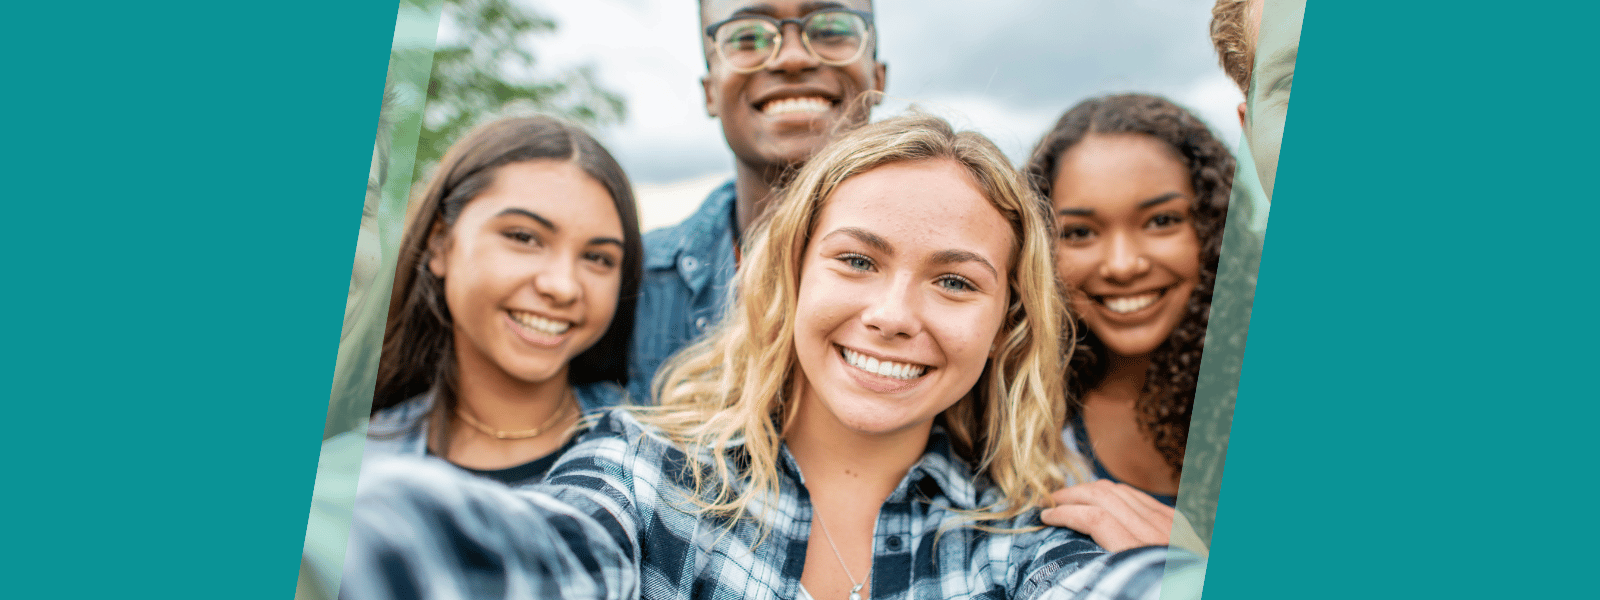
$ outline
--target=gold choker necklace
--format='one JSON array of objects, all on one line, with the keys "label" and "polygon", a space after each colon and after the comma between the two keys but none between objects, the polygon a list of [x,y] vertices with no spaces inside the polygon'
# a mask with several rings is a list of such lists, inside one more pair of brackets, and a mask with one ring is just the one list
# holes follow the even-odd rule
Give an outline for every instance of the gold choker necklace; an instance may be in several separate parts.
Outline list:
[{"label": "gold choker necklace", "polygon": [[487,435],[502,440],[516,440],[531,439],[547,432],[555,425],[564,421],[570,408],[576,405],[575,399],[569,387],[563,399],[563,403],[546,422],[533,429],[517,431],[504,431],[494,429],[476,420],[458,405],[456,412],[457,416],[468,425]]}]

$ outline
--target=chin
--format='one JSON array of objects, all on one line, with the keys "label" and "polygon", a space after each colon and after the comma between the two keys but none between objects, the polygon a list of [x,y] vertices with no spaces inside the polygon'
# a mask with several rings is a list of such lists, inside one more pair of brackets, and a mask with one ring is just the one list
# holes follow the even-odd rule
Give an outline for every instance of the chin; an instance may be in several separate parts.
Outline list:
[{"label": "chin", "polygon": [[1109,339],[1101,337],[1101,342],[1110,354],[1121,357],[1141,357],[1148,356],[1160,347],[1166,341],[1165,337],[1151,339],[1147,338],[1141,339]]}]

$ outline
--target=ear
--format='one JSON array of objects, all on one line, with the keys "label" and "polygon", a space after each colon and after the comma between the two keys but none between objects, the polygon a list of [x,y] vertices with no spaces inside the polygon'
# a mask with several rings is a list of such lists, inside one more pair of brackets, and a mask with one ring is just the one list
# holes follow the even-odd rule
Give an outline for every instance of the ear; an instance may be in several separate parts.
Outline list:
[{"label": "ear", "polygon": [[436,221],[430,232],[427,247],[429,256],[428,267],[430,272],[441,279],[445,278],[447,271],[447,263],[446,256],[451,246],[451,241],[441,221]]},{"label": "ear", "polygon": [[875,106],[881,103],[883,98],[886,87],[887,71],[887,64],[880,61],[875,61],[875,84],[874,89],[877,93],[874,95],[873,104]]},{"label": "ear", "polygon": [[1246,121],[1247,102],[1242,102],[1237,105],[1237,110],[1239,121],[1241,128],[1247,128]]},{"label": "ear", "polygon": [[709,117],[716,118],[720,117],[716,104],[710,74],[700,77],[700,82],[704,91],[706,113]]}]

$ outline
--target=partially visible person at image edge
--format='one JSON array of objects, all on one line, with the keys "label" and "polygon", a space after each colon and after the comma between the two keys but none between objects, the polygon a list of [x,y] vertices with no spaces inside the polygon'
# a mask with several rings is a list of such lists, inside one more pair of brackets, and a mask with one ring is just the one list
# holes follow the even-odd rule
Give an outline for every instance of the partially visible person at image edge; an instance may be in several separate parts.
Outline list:
[{"label": "partially visible person at image edge", "polygon": [[1236,108],[1249,153],[1253,159],[1261,190],[1269,202],[1274,191],[1275,173],[1287,120],[1287,112],[1305,6],[1305,0],[1273,0],[1270,7],[1265,6],[1266,0],[1216,0],[1210,27],[1211,37],[1222,67],[1247,98]]}]

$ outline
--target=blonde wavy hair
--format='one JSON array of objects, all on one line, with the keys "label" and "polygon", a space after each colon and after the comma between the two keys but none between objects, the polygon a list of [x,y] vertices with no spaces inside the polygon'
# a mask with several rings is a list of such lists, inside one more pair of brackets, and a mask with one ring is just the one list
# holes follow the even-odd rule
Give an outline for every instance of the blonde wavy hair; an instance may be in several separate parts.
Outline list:
[{"label": "blonde wavy hair", "polygon": [[1050,492],[1060,488],[1068,471],[1081,481],[1086,471],[1080,458],[1069,458],[1061,437],[1065,416],[1063,374],[1075,335],[1054,270],[1047,205],[1032,192],[996,146],[978,133],[954,131],[948,123],[936,117],[914,114],[864,126],[839,138],[818,153],[800,170],[772,212],[757,227],[737,275],[737,291],[724,320],[708,337],[679,353],[658,372],[653,386],[658,406],[640,409],[640,419],[656,426],[674,443],[724,457],[737,445],[748,458],[735,474],[724,459],[695,469],[693,501],[699,508],[740,518],[757,496],[777,497],[781,439],[797,413],[794,324],[802,261],[824,205],[844,180],[885,165],[921,161],[951,161],[960,165],[1011,228],[1013,264],[1008,275],[1010,303],[1003,326],[1005,333],[974,389],[937,418],[951,435],[956,451],[1001,490],[1003,499],[966,516],[973,521],[1010,519],[1032,508],[1051,505]]}]

